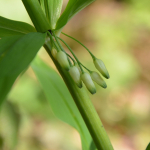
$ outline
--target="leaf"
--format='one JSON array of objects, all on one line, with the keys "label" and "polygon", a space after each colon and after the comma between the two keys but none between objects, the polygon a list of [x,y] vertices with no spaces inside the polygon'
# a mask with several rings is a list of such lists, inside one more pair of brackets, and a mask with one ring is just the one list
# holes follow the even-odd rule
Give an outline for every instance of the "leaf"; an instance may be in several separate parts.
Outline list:
[{"label": "leaf", "polygon": [[96,0],[69,0],[69,1],[66,8],[62,14],[57,22],[56,26],[56,30],[60,29],[67,24],[68,21],[75,15],[83,9],[90,4]]},{"label": "leaf", "polygon": [[9,36],[18,35],[22,35],[32,32],[36,32],[35,28],[28,24],[23,22],[15,21],[7,19],[1,16],[0,17],[0,38]]},{"label": "leaf", "polygon": [[4,140],[6,145],[5,146],[9,149],[14,150],[17,144],[18,134],[19,130],[19,126],[20,122],[18,112],[17,114],[15,106],[12,103],[8,102],[7,102],[3,105],[0,115],[0,130],[2,131],[0,131],[3,136]]},{"label": "leaf", "polygon": [[0,39],[0,58],[2,54],[13,46],[14,43],[22,37],[22,35],[17,35],[15,36],[11,37],[13,36],[7,37],[3,37],[5,38]]},{"label": "leaf", "polygon": [[45,9],[46,7],[45,11],[46,9],[46,14],[51,26],[51,29],[55,29],[56,24],[58,19],[60,16],[61,11],[63,2],[63,0],[45,0]]},{"label": "leaf", "polygon": [[[18,39],[15,37],[12,36],[12,37],[5,38],[0,40],[0,50],[3,49],[4,53],[5,54],[1,57],[0,64],[0,104],[1,104],[6,95],[9,91],[15,80],[22,71],[27,68],[30,63],[33,59],[37,53],[38,51],[44,43],[45,42],[46,34],[44,33],[30,33],[26,35],[25,35]],[[16,40],[13,45],[12,43],[14,42],[10,42],[11,40],[14,41],[14,38],[16,38]],[[7,40],[8,38],[8,42]]]},{"label": "leaf", "polygon": [[150,150],[150,143],[149,143],[146,149],[146,150]]},{"label": "leaf", "polygon": [[46,14],[45,11],[45,7],[44,0],[39,0],[41,7],[44,13],[45,14]]},{"label": "leaf", "polygon": [[54,70],[49,67],[41,60],[36,58],[32,63],[31,66],[41,85],[49,102],[54,113],[58,118],[72,126],[77,129],[80,134],[81,137],[83,150],[87,150],[90,148],[90,144],[92,139],[88,130],[72,98],[66,86],[61,78]]}]

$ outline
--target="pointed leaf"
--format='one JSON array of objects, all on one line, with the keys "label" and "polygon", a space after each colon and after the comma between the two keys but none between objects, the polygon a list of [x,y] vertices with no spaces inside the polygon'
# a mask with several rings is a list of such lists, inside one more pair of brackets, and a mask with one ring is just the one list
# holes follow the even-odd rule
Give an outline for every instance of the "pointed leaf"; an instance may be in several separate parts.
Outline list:
[{"label": "pointed leaf", "polygon": [[32,63],[31,66],[41,85],[49,102],[54,113],[58,118],[72,126],[78,130],[81,136],[83,150],[87,150],[90,149],[90,144],[92,139],[86,126],[72,98],[68,90],[60,76],[52,69],[45,64],[42,60],[36,58]]},{"label": "pointed leaf", "polygon": [[23,22],[15,21],[7,19],[1,16],[0,17],[0,38],[8,36],[18,35],[22,35],[32,32],[36,32],[35,28],[28,24]]},{"label": "pointed leaf", "polygon": [[[0,40],[0,49],[3,49],[4,53],[2,53],[0,61],[0,104],[1,104],[6,95],[9,91],[15,80],[20,73],[25,69],[26,69],[35,56],[39,49],[41,48],[45,41],[46,34],[44,33],[30,33],[28,34],[23,36],[14,42],[13,46],[12,43],[13,42],[10,42],[10,37],[8,37],[10,43],[9,44],[7,41],[7,38],[3,39]],[[6,45],[8,44],[10,46],[5,46],[6,43]],[[12,35],[12,41],[14,37]],[[6,49],[2,48],[5,47]]]},{"label": "pointed leaf", "polygon": [[90,4],[96,0],[69,0],[69,1],[66,8],[63,13],[60,17],[58,21],[57,22],[56,26],[56,30],[60,29],[67,24],[68,21],[75,15],[80,11]]}]

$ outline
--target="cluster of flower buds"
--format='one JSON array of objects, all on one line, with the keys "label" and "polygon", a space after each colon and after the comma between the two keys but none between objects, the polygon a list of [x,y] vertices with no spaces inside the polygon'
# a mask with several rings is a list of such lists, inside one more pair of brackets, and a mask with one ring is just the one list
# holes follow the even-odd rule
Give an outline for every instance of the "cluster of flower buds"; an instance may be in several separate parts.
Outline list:
[{"label": "cluster of flower buds", "polygon": [[[91,71],[88,69],[80,62],[71,49],[67,44],[67,43],[60,38],[55,36],[54,34],[55,41],[53,40],[55,47],[51,51],[52,56],[55,58],[62,68],[63,68],[67,71],[68,71],[71,77],[76,84],[79,88],[82,88],[82,81],[91,94],[95,94],[96,92],[96,88],[94,82],[95,82],[99,85],[104,88],[107,88],[107,86],[105,82],[101,76],[100,75],[100,74],[94,71]],[[93,62],[96,68],[102,75],[104,77],[107,79],[111,78],[110,77],[108,72],[102,60],[98,59],[88,50],[88,51],[91,55],[93,59]],[[73,54],[74,58],[73,58],[65,52],[60,43],[59,40],[61,40],[68,48],[72,54]],[[83,66],[89,73],[83,71],[82,65]],[[74,63],[73,65],[71,61],[70,62],[70,57]],[[75,40],[78,42],[82,45],[79,41]],[[51,38],[52,39],[54,37],[51,37]],[[53,35],[49,35],[51,36]],[[74,59],[75,58],[75,61]]]}]

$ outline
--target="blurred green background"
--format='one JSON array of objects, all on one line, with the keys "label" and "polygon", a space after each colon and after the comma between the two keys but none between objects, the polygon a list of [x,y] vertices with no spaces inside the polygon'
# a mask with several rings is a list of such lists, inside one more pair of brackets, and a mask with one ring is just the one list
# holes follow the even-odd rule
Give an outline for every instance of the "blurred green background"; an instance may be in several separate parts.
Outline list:
[{"label": "blurred green background", "polygon": [[[97,86],[98,92],[93,96],[89,94],[96,109],[103,123],[113,145],[115,150],[144,150],[150,141],[150,75],[150,5],[150,0],[97,0],[73,18],[65,27],[63,31],[64,32],[76,38],[86,45],[96,56],[104,61],[110,73],[110,79],[106,80],[108,87],[107,89],[103,89]],[[81,144],[79,135],[76,130],[56,118],[52,111],[43,91],[34,74],[31,68],[29,68],[26,73],[18,78],[7,98],[9,105],[5,103],[1,113],[0,122],[0,150],[8,150],[9,145],[13,144],[11,137],[18,125],[17,122],[19,122],[19,138],[16,150],[81,150]],[[30,20],[21,1],[22,0],[0,0],[0,15],[7,18],[15,20],[27,22],[31,24]],[[89,54],[78,44],[65,36],[61,35],[61,36],[71,47],[81,61],[92,70],[95,69]],[[39,53],[40,57],[52,67],[55,68],[49,57],[42,48]],[[64,9],[68,0],[64,0],[63,10]],[[11,110],[14,112],[12,116]]]}]

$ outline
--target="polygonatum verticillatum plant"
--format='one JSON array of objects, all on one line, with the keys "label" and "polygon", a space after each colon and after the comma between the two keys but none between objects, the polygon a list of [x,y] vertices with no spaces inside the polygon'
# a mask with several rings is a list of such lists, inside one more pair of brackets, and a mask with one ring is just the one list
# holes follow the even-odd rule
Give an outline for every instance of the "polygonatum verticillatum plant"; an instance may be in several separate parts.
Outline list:
[{"label": "polygonatum verticillatum plant", "polygon": [[[61,15],[61,11],[63,0],[22,0],[23,3],[34,25],[34,27],[26,23],[10,20],[0,16],[0,86],[0,104],[2,104],[16,79],[30,64],[42,87],[50,102],[52,108],[56,116],[65,122],[77,129],[81,137],[82,145],[82,150],[113,150],[113,149],[106,132],[86,91],[85,86],[91,94],[96,93],[95,82],[105,89],[107,86],[101,75],[106,78],[109,79],[109,74],[102,60],[96,58],[86,46],[74,38],[62,32],[61,32],[63,28],[71,18],[95,0],[69,0],[64,12]],[[39,50],[43,46],[54,63],[65,83],[72,97],[66,99],[66,95],[62,92],[63,98],[60,98],[49,81],[50,76],[52,73],[47,65],[38,58],[32,62]],[[101,74],[90,70],[82,64],[72,50],[64,40],[59,37],[61,33],[77,42],[85,48],[90,55],[96,68]],[[60,42],[64,43],[71,53],[72,56],[67,53]],[[50,98],[50,94],[56,94],[56,99],[61,99],[59,102]],[[62,86],[56,85],[60,93]],[[52,93],[48,90],[50,86]]]}]

